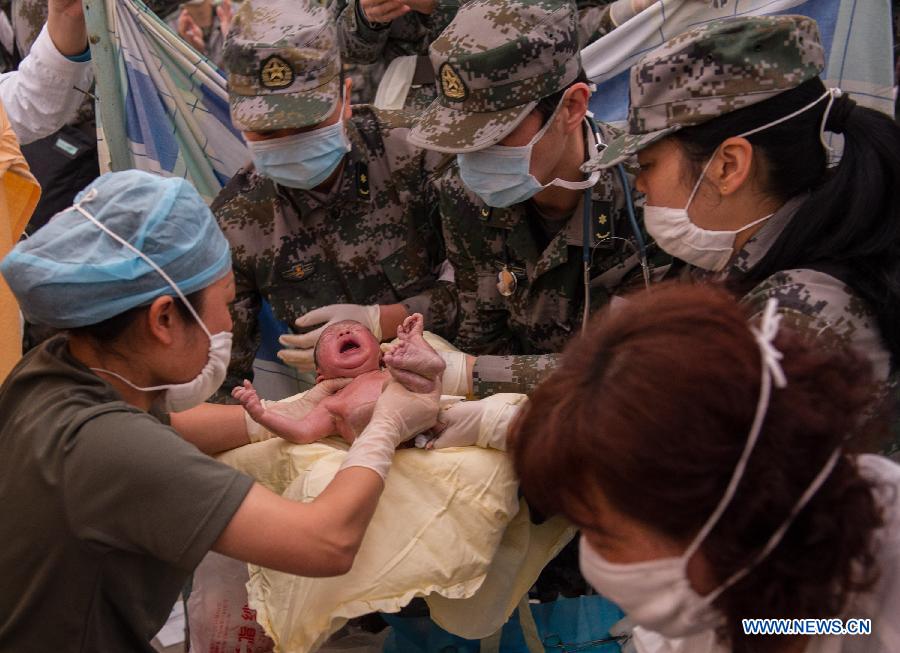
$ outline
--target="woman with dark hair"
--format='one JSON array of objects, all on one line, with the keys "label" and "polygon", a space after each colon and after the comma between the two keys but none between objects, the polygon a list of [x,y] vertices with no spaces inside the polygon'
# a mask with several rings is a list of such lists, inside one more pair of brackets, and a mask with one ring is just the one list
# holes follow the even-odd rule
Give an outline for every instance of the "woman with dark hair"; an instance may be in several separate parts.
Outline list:
[{"label": "woman with dark hair", "polygon": [[[857,105],[838,89],[826,89],[819,76],[825,64],[816,22],[806,17],[784,15],[723,20],[688,31],[648,54],[632,69],[628,132],[585,166],[591,169],[606,168],[636,154],[641,168],[635,187],[646,195],[645,226],[661,248],[690,265],[693,278],[724,280],[758,315],[769,297],[777,297],[784,320],[818,339],[852,345],[872,361],[876,380],[886,380],[900,358],[900,202],[895,192],[900,185],[900,128],[887,116]],[[844,135],[839,165],[829,162],[830,144],[824,132]]]},{"label": "woman with dark hair", "polygon": [[[900,652],[900,466],[881,456],[852,454],[885,431],[875,406],[870,362],[846,350],[816,347],[790,330],[780,329],[773,299],[758,325],[748,328],[746,312],[724,291],[713,286],[676,284],[646,293],[594,319],[587,333],[570,344],[557,371],[537,389],[515,423],[508,441],[526,498],[545,514],[562,513],[582,528],[581,570],[597,591],[619,604],[636,625],[635,642],[640,653],[764,652],[769,653]],[[871,635],[858,637],[766,636],[745,634],[742,620],[754,618],[815,619],[871,619]]]},{"label": "woman with dark hair", "polygon": [[[208,551],[289,573],[307,576],[336,576],[349,572],[376,508],[397,444],[436,423],[439,395],[412,393],[396,382],[387,384],[376,402],[372,420],[354,442],[329,486],[311,503],[292,502],[208,455],[247,444],[250,438],[241,406],[220,406],[215,426],[196,433],[177,433],[168,423],[205,401],[223,382],[230,357],[232,320],[227,307],[235,293],[229,245],[199,193],[187,181],[131,170],[103,174],[76,197],[77,201],[2,258],[0,270],[28,321],[61,331],[26,354],[0,386],[0,541],[0,652],[153,653],[149,641],[162,626],[188,576]],[[297,418],[348,383],[345,378],[325,381],[291,405]]]}]

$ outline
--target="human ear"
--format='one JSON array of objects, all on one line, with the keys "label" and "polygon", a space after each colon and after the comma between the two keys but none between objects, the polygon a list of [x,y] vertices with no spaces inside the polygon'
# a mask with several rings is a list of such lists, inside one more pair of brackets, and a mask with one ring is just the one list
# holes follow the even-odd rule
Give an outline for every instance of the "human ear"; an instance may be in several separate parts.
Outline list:
[{"label": "human ear", "polygon": [[720,147],[715,159],[707,174],[708,179],[717,187],[719,192],[723,197],[731,195],[739,190],[746,184],[752,170],[753,156],[753,147],[747,139],[742,137],[733,137],[724,141]]},{"label": "human ear", "polygon": [[172,345],[175,340],[175,335],[174,330],[176,326],[176,319],[174,314],[177,310],[174,298],[166,294],[155,299],[151,304],[146,314],[145,321],[150,335],[160,343],[166,345]]},{"label": "human ear", "polygon": [[568,88],[564,94],[563,99],[563,126],[565,133],[570,133],[579,128],[587,112],[590,95],[590,90],[587,84],[579,82]]}]

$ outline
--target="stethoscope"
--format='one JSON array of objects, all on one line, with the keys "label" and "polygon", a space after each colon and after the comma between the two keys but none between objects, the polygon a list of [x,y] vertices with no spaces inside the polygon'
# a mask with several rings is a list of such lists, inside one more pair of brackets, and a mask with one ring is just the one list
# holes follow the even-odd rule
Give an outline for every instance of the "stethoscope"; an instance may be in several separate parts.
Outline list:
[{"label": "stethoscope", "polygon": [[[590,273],[592,264],[593,250],[591,243],[592,222],[593,222],[591,197],[593,188],[588,188],[584,191],[583,204],[583,250],[584,304],[582,320],[582,334],[586,331],[590,313]],[[621,163],[615,166],[624,192],[626,210],[635,240],[637,252],[642,271],[645,287],[650,288],[650,273],[646,250],[646,244],[637,221],[631,189],[624,167]],[[594,138],[597,153],[602,152],[606,147],[598,126],[592,115],[589,111],[585,117]],[[621,240],[634,247],[629,239],[610,237]]]}]

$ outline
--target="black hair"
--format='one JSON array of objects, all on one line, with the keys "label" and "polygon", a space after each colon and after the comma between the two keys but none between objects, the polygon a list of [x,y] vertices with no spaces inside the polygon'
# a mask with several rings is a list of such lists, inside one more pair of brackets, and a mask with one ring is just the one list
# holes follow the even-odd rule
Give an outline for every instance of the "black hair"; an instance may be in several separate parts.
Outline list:
[{"label": "black hair", "polygon": [[[760,161],[761,187],[781,202],[808,193],[808,197],[765,256],[739,281],[744,291],[779,271],[797,268],[818,269],[839,278],[857,293],[875,314],[883,341],[890,353],[894,370],[900,360],[900,199],[895,190],[900,187],[900,128],[891,118],[872,109],[861,107],[844,94],[836,98],[827,118],[826,130],[844,135],[844,148],[839,164],[830,167],[820,137],[820,127],[828,102],[827,98],[793,118],[747,137]],[[826,88],[818,77],[760,103],[715,118],[707,123],[682,130],[674,134],[697,173],[725,139],[787,116],[823,96]]]},{"label": "black hair", "polygon": [[[88,337],[103,343],[111,343],[117,340],[137,319],[143,313],[148,310],[149,305],[142,305],[131,309],[95,324],[69,329],[71,333]],[[204,302],[204,289],[201,289],[185,296],[198,314],[202,313]],[[178,297],[173,297],[179,314],[185,321],[194,321],[194,317],[183,301]]]},{"label": "black hair", "polygon": [[570,84],[548,96],[542,97],[534,108],[542,115],[543,122],[547,121],[559,105],[565,92],[574,85],[578,83],[584,83],[589,84],[590,82],[583,69],[580,69],[576,77]]}]

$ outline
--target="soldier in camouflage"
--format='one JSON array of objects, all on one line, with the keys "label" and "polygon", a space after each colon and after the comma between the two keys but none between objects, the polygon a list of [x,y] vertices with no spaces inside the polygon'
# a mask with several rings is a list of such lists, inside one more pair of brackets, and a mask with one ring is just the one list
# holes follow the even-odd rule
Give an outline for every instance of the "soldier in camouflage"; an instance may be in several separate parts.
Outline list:
[{"label": "soldier in camouflage", "polygon": [[218,67],[222,67],[222,61],[224,40],[230,27],[233,8],[230,0],[222,0],[216,4],[211,0],[186,0],[180,3],[179,9],[165,18],[167,24],[198,52],[210,59]]},{"label": "soldier in camouflage", "polygon": [[[405,108],[417,111],[424,109],[438,96],[438,90],[428,56],[428,47],[450,23],[466,0],[349,0],[339,13],[338,24],[342,55],[346,61],[363,63],[382,62],[389,64],[398,57],[415,57],[410,87],[405,99]],[[582,47],[601,37],[651,4],[655,0],[576,0],[578,12],[578,36]]]},{"label": "soldier in camouflage", "polygon": [[[236,14],[224,48],[233,124],[243,131],[255,163],[238,172],[211,206],[232,248],[238,298],[233,304],[234,342],[228,379],[218,398],[223,399],[232,386],[251,376],[251,364],[260,343],[258,320],[263,300],[270,304],[276,318],[293,326],[299,317],[303,328],[341,319],[357,319],[383,338],[391,338],[405,315],[422,312],[429,329],[450,336],[455,320],[455,297],[452,283],[439,281],[440,266],[444,258],[435,198],[426,180],[441,159],[408,144],[406,115],[346,104],[351,84],[341,80],[341,64],[333,21],[322,4],[292,0],[246,0]],[[313,370],[312,353],[320,328],[308,334],[282,337],[292,348],[278,352],[282,359],[303,370]]]},{"label": "soldier in camouflage", "polygon": [[589,286],[590,310],[598,309],[630,283],[640,286],[641,273],[633,231],[625,209],[627,195],[619,177],[609,170],[586,177],[578,170],[598,144],[613,137],[609,127],[600,125],[595,136],[586,114],[590,91],[581,72],[575,6],[553,0],[476,0],[464,6],[429,51],[441,94],[418,118],[409,138],[414,144],[440,152],[457,153],[457,161],[437,179],[448,258],[454,267],[459,298],[459,328],[454,345],[470,356],[458,387],[444,390],[482,397],[498,392],[527,392],[545,375],[568,340],[579,331],[585,306],[583,235],[587,218],[592,261]]},{"label": "soldier in camouflage", "polygon": [[[824,52],[815,21],[803,16],[784,15],[723,20],[699,27],[674,38],[643,57],[632,69],[628,130],[585,166],[585,170],[602,170],[636,154],[641,168],[635,186],[646,195],[645,226],[661,248],[688,263],[685,276],[698,280],[722,282],[737,291],[756,319],[770,298],[777,297],[784,324],[806,333],[819,345],[850,346],[869,359],[876,378],[884,383],[895,370],[900,350],[900,325],[896,310],[900,278],[900,208],[894,191],[900,181],[900,129],[887,116],[859,106],[838,90],[827,90],[818,76],[824,68]],[[823,131],[844,134],[844,151],[840,165],[829,167]]]}]

